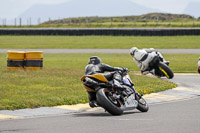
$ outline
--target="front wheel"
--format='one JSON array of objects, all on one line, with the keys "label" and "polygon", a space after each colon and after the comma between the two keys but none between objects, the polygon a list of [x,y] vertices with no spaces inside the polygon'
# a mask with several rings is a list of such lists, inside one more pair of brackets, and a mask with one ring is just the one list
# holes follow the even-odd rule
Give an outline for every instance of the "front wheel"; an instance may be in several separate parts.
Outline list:
[{"label": "front wheel", "polygon": [[171,69],[165,64],[161,62],[160,62],[158,66],[160,71],[164,74],[162,75],[165,75],[168,79],[172,79],[174,76],[174,75]]},{"label": "front wheel", "polygon": [[124,107],[120,100],[118,99],[114,99],[111,93],[110,93],[103,88],[101,89],[99,89],[96,94],[96,97],[98,102],[101,106],[102,107],[111,114],[114,115],[121,115],[123,113],[123,109]]},{"label": "front wheel", "polygon": [[149,107],[146,101],[141,97],[138,101],[138,105],[137,109],[142,112],[147,112],[149,109]]}]

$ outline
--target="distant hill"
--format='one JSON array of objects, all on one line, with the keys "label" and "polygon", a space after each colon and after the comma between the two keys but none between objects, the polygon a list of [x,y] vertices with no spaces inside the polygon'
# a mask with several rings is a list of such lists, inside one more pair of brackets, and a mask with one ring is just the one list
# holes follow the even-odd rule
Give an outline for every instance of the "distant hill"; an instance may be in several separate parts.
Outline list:
[{"label": "distant hill", "polygon": [[200,2],[190,2],[186,8],[185,8],[184,12],[185,14],[189,14],[197,18],[200,17]]},{"label": "distant hill", "polygon": [[139,19],[156,20],[155,19],[166,21],[164,20],[172,20],[187,19],[193,19],[193,17],[189,15],[185,14],[177,14],[163,13],[151,13],[147,14],[141,15],[140,14]]},{"label": "distant hill", "polygon": [[189,15],[183,14],[178,14],[160,13],[150,13],[146,14],[137,16],[128,16],[110,17],[97,17],[99,16],[86,17],[68,18],[55,20],[47,21],[42,24],[57,24],[74,23],[83,23],[87,21],[88,22],[110,22],[112,18],[113,23],[114,22],[129,21],[133,21],[135,20],[140,21],[149,20],[156,21],[154,20],[165,21],[174,20],[189,19],[193,19],[193,17]]},{"label": "distant hill", "polygon": [[20,15],[19,17],[24,18],[29,18],[36,19],[41,18],[41,20],[52,18],[51,19],[65,18],[74,17],[99,16],[117,16],[138,15],[147,13],[152,12],[159,12],[161,11],[155,9],[149,8],[143,6],[132,2],[128,0],[73,0],[68,2],[56,5],[35,5]]}]

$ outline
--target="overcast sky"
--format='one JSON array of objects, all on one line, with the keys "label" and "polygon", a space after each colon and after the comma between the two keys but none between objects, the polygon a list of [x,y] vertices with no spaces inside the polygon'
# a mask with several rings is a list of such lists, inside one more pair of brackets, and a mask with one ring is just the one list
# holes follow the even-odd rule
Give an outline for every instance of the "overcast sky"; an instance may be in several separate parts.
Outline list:
[{"label": "overcast sky", "polygon": [[[57,4],[70,1],[72,0],[0,0],[0,18],[3,18],[12,19],[16,17],[26,10],[32,6],[36,4]],[[159,9],[165,12],[174,13],[182,13],[186,7],[189,2],[196,1],[200,2],[200,0],[129,0],[141,5],[145,5],[144,6],[156,9]]]}]

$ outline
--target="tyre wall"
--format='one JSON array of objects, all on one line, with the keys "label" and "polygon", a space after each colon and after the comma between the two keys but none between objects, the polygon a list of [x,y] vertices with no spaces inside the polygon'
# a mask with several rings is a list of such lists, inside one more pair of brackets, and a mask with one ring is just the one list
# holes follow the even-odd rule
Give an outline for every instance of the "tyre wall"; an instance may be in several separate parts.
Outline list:
[{"label": "tyre wall", "polygon": [[7,28],[9,29],[0,29],[0,35],[67,35],[76,36],[95,35],[102,35],[121,36],[174,36],[193,35],[200,35],[200,29],[48,29],[50,28],[44,29],[34,28],[30,29],[26,29],[20,28],[22,29],[11,29]]}]

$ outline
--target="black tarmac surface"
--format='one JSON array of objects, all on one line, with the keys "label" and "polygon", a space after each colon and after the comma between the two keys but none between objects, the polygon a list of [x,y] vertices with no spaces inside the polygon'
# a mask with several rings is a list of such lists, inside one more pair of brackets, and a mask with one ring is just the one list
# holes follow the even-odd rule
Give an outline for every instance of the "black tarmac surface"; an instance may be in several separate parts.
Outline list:
[{"label": "black tarmac surface", "polygon": [[142,113],[138,111],[134,111],[128,112],[121,116],[112,116],[103,110],[99,111],[82,113],[77,113],[68,115],[64,115],[47,117],[36,118],[24,119],[12,120],[0,121],[0,133],[10,133],[14,132],[25,133],[103,133],[136,133],[140,133],[138,132],[145,133],[196,133],[200,132],[200,112],[199,114],[200,107],[199,102],[200,104],[200,100],[199,96],[194,98],[176,102],[162,104],[150,105],[150,110],[146,113]]}]

